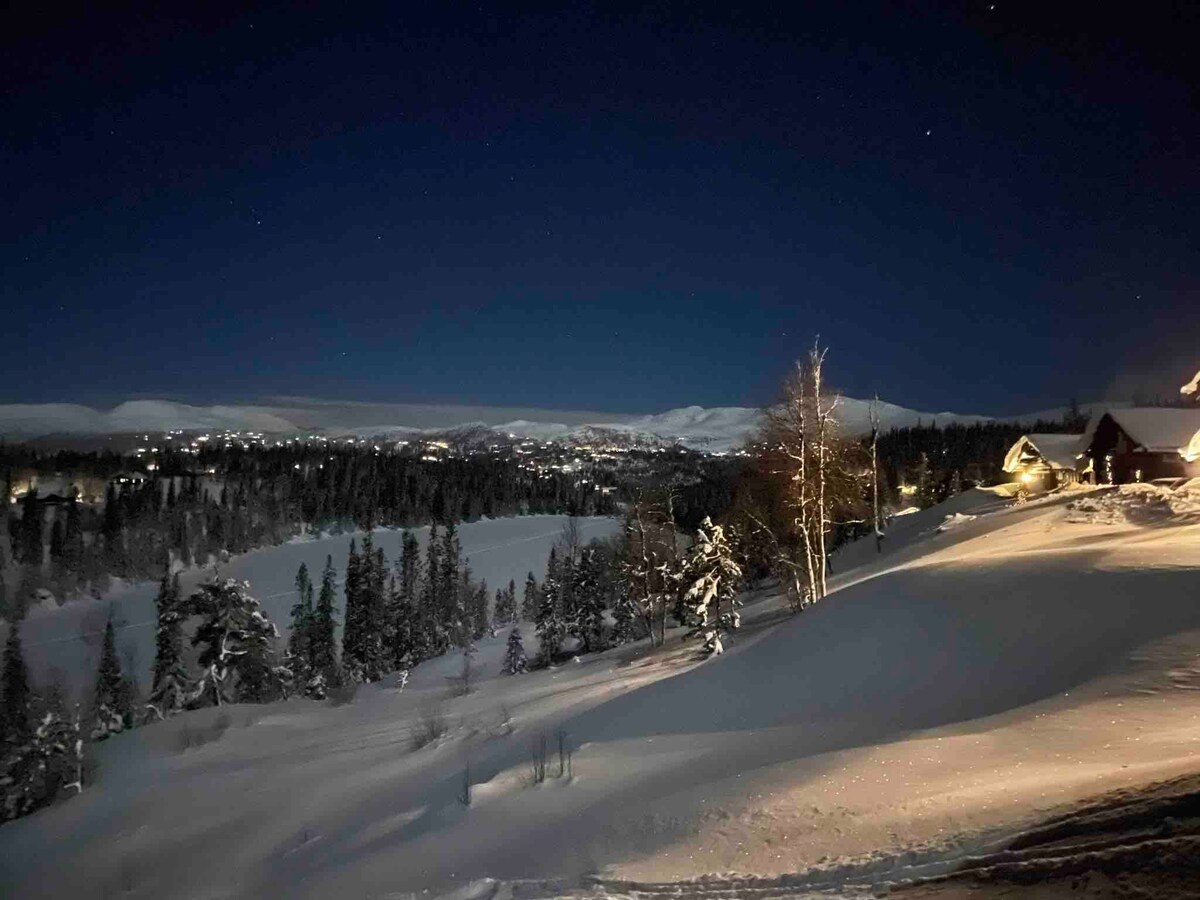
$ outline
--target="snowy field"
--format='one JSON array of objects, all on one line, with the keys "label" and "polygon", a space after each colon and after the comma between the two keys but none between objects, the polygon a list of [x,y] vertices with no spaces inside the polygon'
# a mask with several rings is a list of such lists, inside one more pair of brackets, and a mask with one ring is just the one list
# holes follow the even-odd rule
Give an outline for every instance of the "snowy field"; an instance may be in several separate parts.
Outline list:
[{"label": "snowy field", "polygon": [[[745,627],[724,656],[701,663],[677,633],[662,651],[629,646],[551,670],[510,677],[497,674],[503,635],[480,646],[485,678],[469,696],[451,698],[445,683],[459,662],[453,657],[420,667],[404,691],[391,684],[361,688],[352,703],[339,706],[296,699],[285,704],[200,711],[116,737],[98,748],[97,781],[78,798],[0,828],[0,880],[14,896],[174,898],[483,896],[804,896],[816,889],[842,896],[943,870],[964,854],[984,851],[1057,807],[1096,794],[1200,770],[1200,535],[1190,502],[1167,502],[1140,489],[1078,491],[1017,505],[1000,492],[974,491],[895,521],[880,555],[869,539],[836,555],[834,591],[823,604],[792,618],[769,593],[750,597]],[[532,762],[544,735],[548,748],[547,779],[536,784]],[[284,589],[302,555],[277,564]],[[442,734],[424,747],[414,738],[433,723]],[[559,777],[558,734],[572,753]],[[476,548],[471,566],[492,580]]]},{"label": "snowy field", "polygon": [[[37,681],[59,673],[73,691],[90,687],[98,659],[103,629],[110,607],[118,626],[117,645],[124,664],[132,661],[143,689],[147,688],[153,662],[156,583],[117,584],[99,602],[83,598],[60,607],[35,608],[21,627],[26,659]],[[564,516],[540,515],[473,522],[459,526],[460,541],[475,580],[485,579],[492,591],[515,580],[519,596],[529,570],[541,581],[550,548],[568,519]],[[288,544],[256,550],[233,558],[219,568],[223,575],[249,581],[252,594],[262,602],[264,610],[285,635],[295,597],[294,578],[301,563],[306,564],[314,581],[318,583],[327,555],[331,555],[341,581],[352,536],[362,542],[363,533],[296,540]],[[580,518],[580,531],[585,540],[615,534],[620,524],[614,519]],[[373,539],[393,564],[398,557],[402,530],[376,529]],[[182,573],[181,580],[185,593],[212,570],[192,570]],[[430,529],[413,529],[423,548]]]}]

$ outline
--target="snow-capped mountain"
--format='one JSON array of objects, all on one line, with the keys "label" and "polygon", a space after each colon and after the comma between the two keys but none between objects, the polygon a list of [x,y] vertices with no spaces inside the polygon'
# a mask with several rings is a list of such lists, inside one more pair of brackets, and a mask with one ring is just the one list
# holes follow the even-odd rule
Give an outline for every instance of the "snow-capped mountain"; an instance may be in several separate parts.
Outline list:
[{"label": "snow-capped mountain", "polygon": [[[27,439],[58,435],[110,435],[175,431],[242,431],[276,435],[297,434],[401,438],[417,434],[490,431],[518,438],[564,441],[625,440],[634,443],[677,444],[723,453],[740,445],[759,423],[762,413],[759,408],[690,406],[644,415],[502,407],[337,402],[295,398],[280,398],[272,403],[198,406],[166,400],[132,400],[104,411],[80,404],[0,404],[0,436],[12,439]],[[948,412],[931,413],[880,402],[880,418],[883,429],[922,423],[942,424],[987,421],[992,417]],[[837,414],[844,428],[857,434],[868,430],[870,401],[843,397]]]}]

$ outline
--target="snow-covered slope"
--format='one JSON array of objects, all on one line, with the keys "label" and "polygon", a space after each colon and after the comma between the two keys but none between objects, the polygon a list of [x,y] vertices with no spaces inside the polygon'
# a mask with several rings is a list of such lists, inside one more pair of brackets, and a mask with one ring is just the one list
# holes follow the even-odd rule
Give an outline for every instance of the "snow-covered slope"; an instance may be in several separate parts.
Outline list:
[{"label": "snow-covered slope", "polygon": [[[496,674],[504,635],[483,643],[479,658],[488,676],[475,693],[451,700],[444,682],[459,660],[423,665],[403,693],[390,685],[361,688],[353,704],[337,707],[305,701],[193,713],[112,739],[100,747],[96,782],[78,798],[0,829],[0,880],[15,896],[264,897],[430,896],[480,878],[575,878],[588,871],[636,879],[675,879],[731,871],[769,875],[806,870],[834,885],[850,876],[884,881],[903,877],[914,866],[972,851],[1056,804],[1200,767],[1200,606],[1195,602],[1200,532],[1188,504],[1155,504],[1147,517],[1128,514],[1140,491],[1100,489],[1014,504],[998,492],[976,491],[896,520],[879,555],[870,539],[836,554],[834,594],[799,617],[786,616],[777,597],[760,597],[747,608],[746,625],[725,656],[699,663],[677,636],[664,651],[625,647],[553,670],[512,677]],[[417,749],[410,738],[434,714],[450,728],[440,742]],[[529,759],[546,737],[551,777],[535,785]],[[557,734],[573,749],[569,776],[558,777]],[[1126,511],[1101,522],[1091,517],[1097,505]]]},{"label": "snow-covered slope", "polygon": [[[544,440],[585,440],[605,436],[659,443],[676,443],[721,453],[739,446],[758,424],[762,412],[758,408],[689,406],[647,416],[512,408],[399,404],[343,403],[285,398],[269,405],[196,406],[165,400],[132,400],[105,411],[74,404],[0,404],[0,437],[32,438],[55,434],[105,435],[144,432],[233,430],[277,435],[307,433],[342,435],[407,437],[416,434],[469,428],[488,429],[517,437]],[[879,411],[884,428],[924,423],[976,422],[988,417],[950,413],[927,413],[883,402]],[[869,429],[869,402],[845,397],[838,413],[844,427],[855,433]]]}]

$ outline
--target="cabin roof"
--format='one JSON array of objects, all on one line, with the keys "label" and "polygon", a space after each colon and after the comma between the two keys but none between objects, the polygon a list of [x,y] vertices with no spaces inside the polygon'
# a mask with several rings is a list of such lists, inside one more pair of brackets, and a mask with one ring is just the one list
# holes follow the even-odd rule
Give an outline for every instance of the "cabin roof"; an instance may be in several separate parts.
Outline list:
[{"label": "cabin roof", "polygon": [[1091,444],[1098,426],[1105,416],[1111,418],[1131,440],[1147,451],[1165,453],[1184,453],[1191,444],[1200,428],[1200,408],[1133,407],[1122,409],[1107,409],[1092,418],[1081,446],[1086,446]]},{"label": "cabin roof", "polygon": [[1010,473],[1016,471],[1020,466],[1022,458],[1028,450],[1042,458],[1051,469],[1075,469],[1076,460],[1081,448],[1081,437],[1077,434],[1025,434],[1009,449],[1004,461],[1003,470]]}]

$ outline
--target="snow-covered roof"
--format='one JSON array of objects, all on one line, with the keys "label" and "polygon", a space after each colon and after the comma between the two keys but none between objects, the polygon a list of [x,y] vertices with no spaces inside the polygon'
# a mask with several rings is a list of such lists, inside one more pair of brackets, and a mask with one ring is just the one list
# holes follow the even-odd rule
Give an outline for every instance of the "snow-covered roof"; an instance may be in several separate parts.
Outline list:
[{"label": "snow-covered roof", "polygon": [[1010,473],[1015,471],[1020,467],[1022,458],[1028,453],[1037,454],[1051,469],[1074,469],[1081,446],[1081,439],[1079,434],[1029,434],[1021,437],[1009,450],[1004,461],[1003,470]]},{"label": "snow-covered roof", "polygon": [[1095,415],[1090,422],[1081,446],[1089,445],[1101,420],[1107,415],[1139,446],[1148,451],[1166,453],[1184,452],[1200,429],[1200,409],[1149,407],[1109,408]]},{"label": "snow-covered roof", "polygon": [[1198,371],[1191,381],[1180,388],[1181,394],[1188,395],[1195,395],[1200,394],[1200,371]]},{"label": "snow-covered roof", "polygon": [[1181,448],[1180,452],[1188,462],[1193,462],[1200,461],[1200,430],[1198,430],[1191,438],[1188,444]]}]

